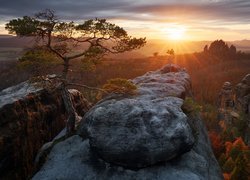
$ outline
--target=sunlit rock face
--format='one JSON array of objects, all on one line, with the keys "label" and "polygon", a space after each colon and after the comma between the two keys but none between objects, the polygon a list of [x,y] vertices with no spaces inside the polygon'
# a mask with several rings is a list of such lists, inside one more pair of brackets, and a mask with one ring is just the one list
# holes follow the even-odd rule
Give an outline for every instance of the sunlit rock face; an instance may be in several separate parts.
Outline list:
[{"label": "sunlit rock face", "polygon": [[99,156],[108,162],[131,168],[139,168],[155,164],[160,162],[169,160],[183,153],[188,151],[192,148],[194,141],[191,129],[187,121],[187,116],[182,112],[181,107],[183,100],[176,97],[185,97],[186,92],[184,87],[190,87],[187,73],[179,69],[175,68],[175,72],[170,72],[163,69],[159,71],[149,73],[133,80],[138,85],[138,94],[135,96],[118,98],[114,97],[103,101],[97,105],[87,114],[83,123],[82,133],[85,133],[85,124],[88,136],[90,140],[90,146]]},{"label": "sunlit rock face", "polygon": [[[0,92],[0,179],[28,179],[34,169],[34,159],[39,149],[45,142],[49,141],[61,131],[65,127],[66,115],[62,99],[59,91],[50,92],[42,88],[38,88],[27,82],[22,83],[6,89]],[[75,90],[71,90],[73,101],[79,114],[83,116],[88,109],[89,105],[79,92]]]},{"label": "sunlit rock face", "polygon": [[138,77],[133,80],[132,80],[139,88],[138,87],[139,95],[142,96],[149,96],[154,98],[169,97],[177,97],[183,99],[188,95],[191,95],[191,83],[189,74],[183,69],[176,65],[172,64],[173,65],[168,65],[157,71],[151,72],[149,72],[142,76]]},{"label": "sunlit rock face", "polygon": [[185,179],[200,180],[204,180],[211,179],[216,180],[223,179],[220,169],[211,149],[206,130],[198,114],[194,115],[186,114],[182,111],[181,107],[186,96],[191,95],[191,87],[189,75],[184,69],[174,65],[170,66],[168,65],[160,70],[148,73],[132,80],[138,87],[138,92],[135,96],[113,95],[106,98],[94,106],[83,118],[79,130],[79,134],[72,137],[55,145],[48,157],[48,161],[43,166],[39,172],[32,178],[36,180],[45,179],[123,179],[158,179],[181,180]]}]

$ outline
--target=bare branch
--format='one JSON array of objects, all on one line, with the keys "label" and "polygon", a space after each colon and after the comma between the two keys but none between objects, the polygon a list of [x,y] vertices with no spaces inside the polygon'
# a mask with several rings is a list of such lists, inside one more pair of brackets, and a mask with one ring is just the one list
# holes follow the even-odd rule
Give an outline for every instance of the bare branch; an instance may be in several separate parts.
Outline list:
[{"label": "bare branch", "polygon": [[108,92],[102,89],[94,87],[91,87],[89,86],[76,83],[67,83],[67,85],[70,85],[77,86],[92,90],[100,91],[106,94],[108,94]]}]

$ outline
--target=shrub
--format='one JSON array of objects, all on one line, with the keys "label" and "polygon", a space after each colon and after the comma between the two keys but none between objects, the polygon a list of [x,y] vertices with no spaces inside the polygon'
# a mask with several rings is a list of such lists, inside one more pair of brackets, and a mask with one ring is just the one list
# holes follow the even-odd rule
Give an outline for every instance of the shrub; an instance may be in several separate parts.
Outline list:
[{"label": "shrub", "polygon": [[24,68],[24,69],[29,71],[32,74],[37,76],[38,75],[44,74],[47,69],[52,68],[59,64],[60,62],[58,58],[55,55],[48,51],[44,49],[40,48],[41,49],[35,48],[34,49],[28,50],[26,51],[22,57],[17,60],[19,61],[18,66],[20,68]]},{"label": "shrub", "polygon": [[193,113],[197,113],[201,111],[202,107],[197,103],[190,97],[189,97],[185,98],[185,99],[181,108],[182,108],[183,112],[187,114]]},{"label": "shrub", "polygon": [[[111,93],[124,94],[132,95],[136,94],[137,87],[132,82],[125,79],[119,78],[114,78],[116,79],[111,79],[107,81],[107,83],[102,86],[102,88],[106,93],[106,95]],[[99,99],[103,98],[105,95],[104,91],[97,94],[98,99]]]}]

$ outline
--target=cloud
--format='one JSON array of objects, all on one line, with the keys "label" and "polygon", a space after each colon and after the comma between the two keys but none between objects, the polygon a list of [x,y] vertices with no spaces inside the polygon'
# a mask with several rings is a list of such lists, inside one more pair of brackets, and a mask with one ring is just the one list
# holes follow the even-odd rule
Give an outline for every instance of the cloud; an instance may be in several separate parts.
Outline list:
[{"label": "cloud", "polygon": [[105,4],[102,0],[62,0],[58,1],[54,0],[32,0],[34,1],[26,0],[21,0],[15,1],[7,0],[9,1],[4,0],[0,0],[0,15],[7,17],[7,16],[16,17],[33,14],[38,11],[48,8],[56,11],[62,18],[72,20],[76,18],[83,18],[92,16],[96,17],[94,15],[102,10],[104,13],[100,15],[109,16],[111,15],[107,14],[106,15],[105,11],[117,10],[121,9],[125,6],[127,6],[129,1],[121,0],[122,1],[109,0],[105,0]]},{"label": "cloud", "polygon": [[191,21],[200,20],[208,20],[229,22],[245,22],[249,23],[250,17],[250,1],[245,0],[231,1],[227,0],[221,1],[202,1],[194,3],[194,2],[189,0],[184,3],[162,3],[151,5],[144,5],[132,7],[127,11],[135,13],[148,13],[155,16],[159,20],[166,20],[170,19],[177,20],[187,20]]},{"label": "cloud", "polygon": [[[207,20],[213,20],[213,19],[230,21],[249,22],[250,18],[250,2],[247,0],[222,0],[218,1],[212,0],[187,0],[181,2],[174,0],[165,1],[161,0],[139,0],[135,1],[129,0],[119,0],[121,1],[113,0],[62,0],[58,1],[54,0],[20,0],[16,1],[6,0],[0,0],[0,16],[5,17],[15,17],[33,14],[40,10],[48,8],[56,10],[60,17],[64,19],[73,20],[83,19],[95,17],[116,18],[122,18],[144,20],[150,20],[157,19],[155,20],[182,19],[180,18],[188,19],[203,18]],[[141,14],[150,14],[150,16],[141,16]]]},{"label": "cloud", "polygon": [[[32,0],[0,0],[0,17],[1,21],[6,23],[10,19],[26,15],[32,15],[39,11],[47,8],[55,10],[60,19],[78,21],[96,17],[109,19],[127,29],[132,30],[143,30],[147,34],[155,27],[160,28],[162,23],[163,25],[172,23],[188,25],[190,30],[195,31],[207,30],[207,32],[214,31],[233,33],[231,32],[235,30],[240,34],[241,33],[248,37],[248,29],[250,25],[250,0],[187,0],[183,1],[171,0],[109,0]],[[236,27],[236,25],[240,25],[241,27]]]}]

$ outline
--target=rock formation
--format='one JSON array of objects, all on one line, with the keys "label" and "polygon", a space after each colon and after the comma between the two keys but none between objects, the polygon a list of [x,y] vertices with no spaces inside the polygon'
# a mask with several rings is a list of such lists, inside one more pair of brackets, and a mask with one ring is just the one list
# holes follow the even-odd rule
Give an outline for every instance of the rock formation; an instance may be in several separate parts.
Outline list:
[{"label": "rock formation", "polygon": [[[49,141],[57,135],[65,126],[65,122],[67,118],[61,96],[59,90],[51,92],[43,88],[39,88],[28,82],[24,82],[18,85],[5,89],[0,92],[0,179],[26,179],[30,176],[34,169],[34,160],[38,151],[45,142]],[[90,107],[79,91],[74,90],[70,90],[75,107],[79,115],[83,116],[88,109]]]},{"label": "rock formation", "polygon": [[244,117],[247,122],[246,123],[247,127],[245,129],[245,133],[244,140],[249,147],[250,147],[250,74],[247,74],[242,80],[238,85],[237,83],[236,90],[236,107],[239,112],[243,113]]},{"label": "rock formation", "polygon": [[[250,74],[247,74],[242,80],[239,84],[237,84],[235,88],[232,86],[230,82],[225,82],[219,95],[219,104],[218,102],[219,108],[218,113],[219,117],[218,118],[220,122],[221,123],[219,123],[223,130],[225,130],[231,128],[235,128],[239,121],[240,121],[245,124],[245,132],[241,132],[242,136],[242,137],[247,144],[250,145],[250,134],[249,136],[250,128]],[[243,131],[242,128],[241,131]]]},{"label": "rock formation", "polygon": [[71,179],[77,180],[84,179],[162,179],[176,180],[180,179],[205,180],[211,179],[212,180],[223,179],[220,169],[211,149],[207,133],[198,113],[193,113],[185,114],[182,110],[182,106],[186,96],[191,95],[191,90],[190,77],[184,69],[174,65],[169,65],[155,72],[150,72],[133,80],[138,87],[137,94],[132,96],[124,95],[112,95],[101,101],[96,105],[85,115],[80,124],[79,133],[55,145],[48,156],[47,161],[40,170],[33,178],[34,180]]},{"label": "rock formation", "polygon": [[240,83],[236,86],[236,90],[237,108],[245,113],[249,118],[250,120],[250,74],[249,74],[245,76]]},{"label": "rock formation", "polygon": [[231,112],[234,112],[235,102],[235,94],[231,83],[229,82],[225,82],[223,85],[221,90],[219,94],[218,103],[218,118],[220,122],[220,126],[224,129],[227,125],[228,126],[232,125],[233,117],[231,116]]}]

